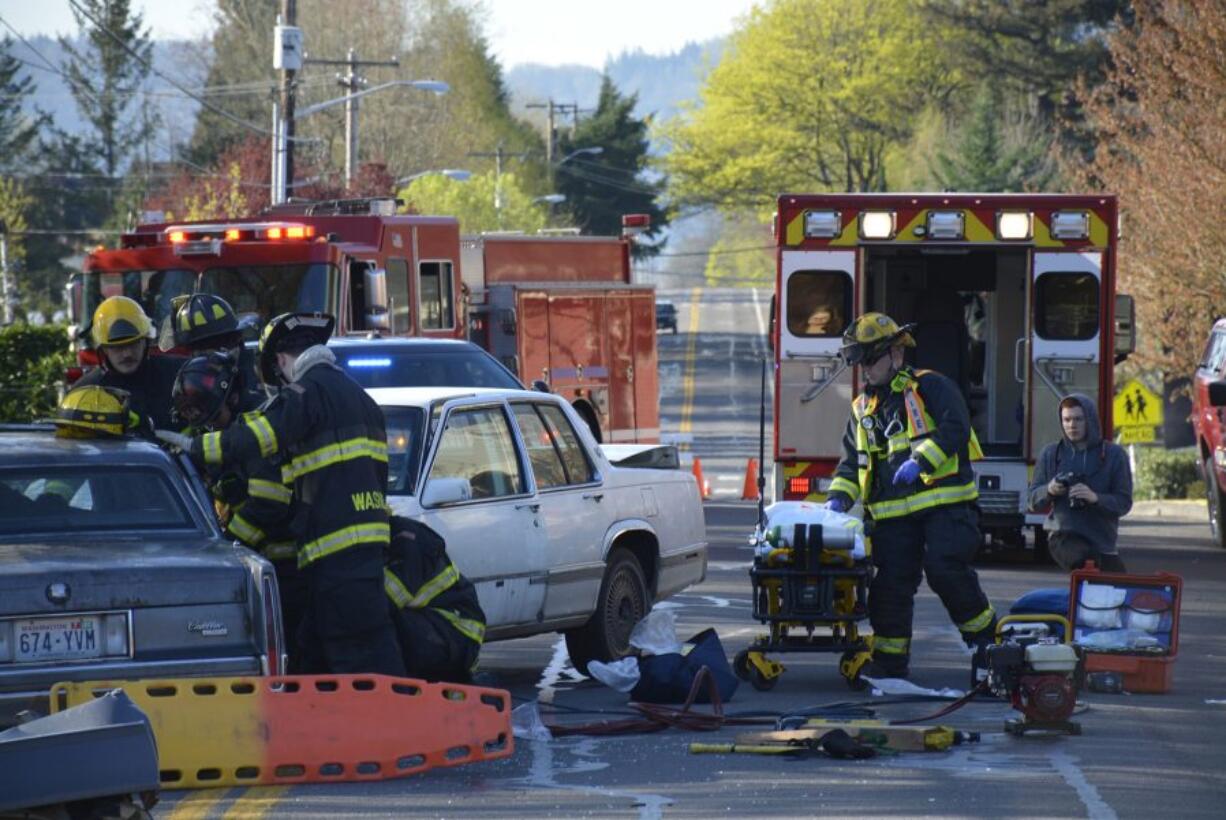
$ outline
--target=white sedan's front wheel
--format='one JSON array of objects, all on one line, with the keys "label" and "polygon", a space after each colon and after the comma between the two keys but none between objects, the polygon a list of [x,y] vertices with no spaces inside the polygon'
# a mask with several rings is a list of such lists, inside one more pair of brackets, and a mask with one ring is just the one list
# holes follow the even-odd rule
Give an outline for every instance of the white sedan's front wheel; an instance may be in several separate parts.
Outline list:
[{"label": "white sedan's front wheel", "polygon": [[614,548],[610,554],[607,568],[601,587],[596,610],[585,626],[564,633],[572,665],[579,671],[586,674],[588,662],[594,660],[605,662],[617,660],[628,655],[630,650],[629,637],[634,627],[647,613],[650,608],[649,591],[643,571],[636,557],[626,548]]}]

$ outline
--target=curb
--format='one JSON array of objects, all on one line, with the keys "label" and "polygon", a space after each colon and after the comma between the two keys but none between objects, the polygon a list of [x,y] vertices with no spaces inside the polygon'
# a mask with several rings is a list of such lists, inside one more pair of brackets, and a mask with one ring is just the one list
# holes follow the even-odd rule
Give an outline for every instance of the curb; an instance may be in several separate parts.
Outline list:
[{"label": "curb", "polygon": [[1158,518],[1191,521],[1208,522],[1207,502],[1203,500],[1187,500],[1165,499],[1161,500],[1135,501],[1130,512],[1125,518]]}]

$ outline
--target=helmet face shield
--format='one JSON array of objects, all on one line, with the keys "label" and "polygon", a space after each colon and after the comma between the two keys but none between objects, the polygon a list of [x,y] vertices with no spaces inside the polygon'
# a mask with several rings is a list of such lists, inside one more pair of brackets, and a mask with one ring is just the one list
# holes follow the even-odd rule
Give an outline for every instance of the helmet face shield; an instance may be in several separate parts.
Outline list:
[{"label": "helmet face shield", "polygon": [[233,360],[227,354],[213,353],[189,361],[182,367],[175,381],[172,396],[175,417],[179,421],[195,427],[203,427],[213,423],[231,395],[235,381]]}]

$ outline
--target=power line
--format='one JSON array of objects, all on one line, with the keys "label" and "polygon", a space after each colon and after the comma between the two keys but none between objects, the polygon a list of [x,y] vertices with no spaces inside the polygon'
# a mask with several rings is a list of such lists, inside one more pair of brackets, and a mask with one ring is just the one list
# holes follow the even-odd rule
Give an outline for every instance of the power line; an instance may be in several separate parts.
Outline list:
[{"label": "power line", "polygon": [[670,257],[674,258],[685,257],[700,257],[730,255],[737,254],[755,252],[766,250],[773,250],[775,246],[749,246],[745,247],[692,252],[660,253],[653,255],[657,257]]}]

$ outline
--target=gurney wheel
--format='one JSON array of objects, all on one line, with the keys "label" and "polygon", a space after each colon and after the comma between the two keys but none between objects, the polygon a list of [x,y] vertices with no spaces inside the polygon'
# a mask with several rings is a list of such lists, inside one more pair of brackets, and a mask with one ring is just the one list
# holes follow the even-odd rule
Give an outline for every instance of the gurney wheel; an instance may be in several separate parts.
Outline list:
[{"label": "gurney wheel", "polygon": [[761,672],[757,667],[750,665],[749,672],[749,681],[755,690],[762,691],[770,691],[775,687],[778,677],[768,677]]},{"label": "gurney wheel", "polygon": [[840,672],[851,689],[855,691],[862,691],[868,688],[869,684],[859,674],[864,665],[871,659],[871,652],[866,649],[849,649],[844,652],[840,659]]},{"label": "gurney wheel", "polygon": [[734,656],[733,665],[733,671],[739,679],[746,681],[750,681],[750,664],[748,658],[749,650],[745,649],[740,651]]}]

